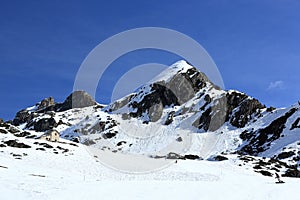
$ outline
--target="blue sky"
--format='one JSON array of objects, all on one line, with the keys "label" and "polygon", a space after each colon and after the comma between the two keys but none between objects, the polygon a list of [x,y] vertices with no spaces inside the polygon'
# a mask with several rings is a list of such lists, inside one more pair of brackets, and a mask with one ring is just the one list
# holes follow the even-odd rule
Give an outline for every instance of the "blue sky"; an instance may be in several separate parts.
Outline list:
[{"label": "blue sky", "polygon": [[[295,103],[299,100],[300,86],[300,1],[288,0],[246,0],[236,1],[232,0],[158,1],[85,1],[18,1],[1,1],[0,12],[0,67],[1,71],[0,86],[2,93],[0,101],[0,118],[11,119],[18,110],[29,106],[48,96],[52,96],[58,101],[62,101],[71,93],[75,76],[80,64],[91,50],[102,41],[119,32],[134,28],[152,26],[170,28],[181,32],[195,39],[207,50],[217,65],[222,75],[226,89],[237,89],[257,98],[264,104],[280,107]],[[101,80],[104,87],[99,88],[97,92],[97,101],[108,104],[112,88],[120,76],[132,67],[143,63],[156,62],[170,65],[176,61],[177,57],[168,53],[153,50],[133,52],[120,58],[114,62],[107,72],[109,78]]]}]

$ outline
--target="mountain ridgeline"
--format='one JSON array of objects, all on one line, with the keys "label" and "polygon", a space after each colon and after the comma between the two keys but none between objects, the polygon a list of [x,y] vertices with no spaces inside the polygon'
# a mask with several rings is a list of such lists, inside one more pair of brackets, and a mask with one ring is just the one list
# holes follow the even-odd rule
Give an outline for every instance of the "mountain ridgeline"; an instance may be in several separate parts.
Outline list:
[{"label": "mountain ridgeline", "polygon": [[[141,153],[151,156],[157,156],[153,150],[163,148],[172,142],[184,143],[183,134],[191,134],[199,139],[189,145],[190,149],[183,153],[190,157],[208,159],[222,155],[238,154],[242,160],[248,156],[263,157],[270,159],[263,169],[268,168],[269,161],[280,162],[288,169],[281,173],[288,176],[299,177],[300,151],[300,117],[299,104],[292,105],[288,108],[267,108],[258,100],[244,93],[233,90],[223,90],[210,81],[206,75],[184,61],[178,61],[149,82],[141,86],[134,92],[108,105],[98,104],[90,95],[83,91],[75,91],[62,103],[55,102],[52,97],[46,98],[32,107],[19,111],[11,122],[2,122],[0,131],[19,135],[26,132],[33,138],[44,132],[55,129],[59,132],[61,138],[82,143],[86,145],[109,150],[115,152],[130,152]],[[153,132],[161,133],[160,138],[152,138],[147,141],[142,141],[130,136],[131,130],[137,136]],[[207,144],[210,149],[200,142],[208,141],[208,138],[215,138],[215,142]],[[159,155],[167,157],[171,152],[183,157],[182,152],[174,151]],[[273,173],[277,172],[274,167]]]}]

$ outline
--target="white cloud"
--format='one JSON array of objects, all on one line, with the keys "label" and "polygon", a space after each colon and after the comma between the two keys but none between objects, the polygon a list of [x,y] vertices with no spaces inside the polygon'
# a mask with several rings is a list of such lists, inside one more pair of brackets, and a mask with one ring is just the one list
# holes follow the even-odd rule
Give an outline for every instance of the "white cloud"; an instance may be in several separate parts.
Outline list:
[{"label": "white cloud", "polygon": [[284,82],[280,80],[272,82],[271,82],[268,87],[267,90],[273,90],[280,89],[284,89]]}]

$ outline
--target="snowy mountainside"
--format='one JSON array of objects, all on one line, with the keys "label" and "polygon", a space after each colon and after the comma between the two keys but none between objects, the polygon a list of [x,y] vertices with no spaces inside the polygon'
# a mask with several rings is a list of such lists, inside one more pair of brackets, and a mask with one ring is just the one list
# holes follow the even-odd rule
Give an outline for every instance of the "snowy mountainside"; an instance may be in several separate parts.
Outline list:
[{"label": "snowy mountainside", "polygon": [[[15,154],[11,148],[17,148],[23,144],[27,145],[39,152],[52,153],[68,150],[63,154],[68,155],[72,149],[82,145],[96,148],[104,152],[110,152],[118,154],[136,154],[155,159],[160,158],[169,159],[224,160],[233,158],[251,165],[251,169],[265,175],[273,176],[277,172],[283,175],[294,177],[300,177],[300,122],[299,103],[285,109],[267,108],[256,99],[245,94],[234,90],[226,91],[216,86],[202,73],[185,61],[179,61],[171,66],[155,78],[127,96],[108,105],[103,105],[98,103],[84,91],[76,91],[66,98],[63,103],[57,103],[50,97],[43,100],[32,107],[19,111],[11,122],[2,122],[0,126],[0,149],[7,154]],[[46,132],[55,129],[60,133],[62,143],[55,144],[40,139]],[[260,168],[256,167],[257,163],[261,163]],[[247,155],[254,158],[247,160]],[[49,145],[54,148],[45,148]]]}]

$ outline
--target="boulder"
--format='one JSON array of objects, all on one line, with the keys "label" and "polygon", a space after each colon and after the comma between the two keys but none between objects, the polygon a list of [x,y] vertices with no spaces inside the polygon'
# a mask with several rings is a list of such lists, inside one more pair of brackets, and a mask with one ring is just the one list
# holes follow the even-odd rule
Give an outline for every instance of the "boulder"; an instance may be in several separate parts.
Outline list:
[{"label": "boulder", "polygon": [[185,154],[184,159],[196,160],[200,160],[201,159],[202,161],[202,158],[197,155],[189,154],[187,155],[186,156]]},{"label": "boulder", "polygon": [[28,145],[23,143],[18,142],[15,140],[10,140],[3,142],[8,146],[18,148],[30,148],[32,147]]},{"label": "boulder", "polygon": [[218,155],[214,157],[213,160],[218,161],[223,161],[228,160],[228,158],[224,156]]},{"label": "boulder", "polygon": [[291,151],[287,152],[282,152],[279,154],[278,154],[277,158],[280,159],[285,159],[295,155],[295,153]]}]

